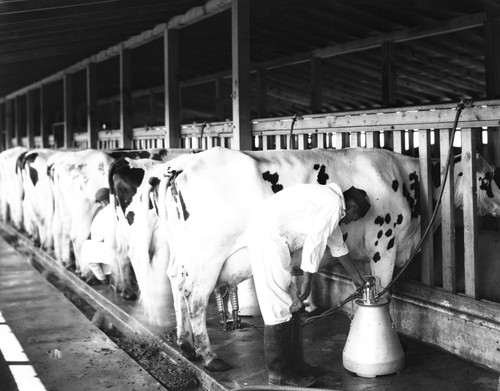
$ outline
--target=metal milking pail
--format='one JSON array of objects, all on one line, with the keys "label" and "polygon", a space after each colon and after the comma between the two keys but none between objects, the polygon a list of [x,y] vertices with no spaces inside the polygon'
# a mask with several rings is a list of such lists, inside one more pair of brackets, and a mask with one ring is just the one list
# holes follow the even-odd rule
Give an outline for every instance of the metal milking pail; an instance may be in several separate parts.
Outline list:
[{"label": "metal milking pail", "polygon": [[401,372],[404,367],[405,359],[403,350],[389,313],[388,300],[383,298],[375,299],[374,288],[374,279],[366,283],[363,292],[363,298],[355,301],[357,305],[343,352],[343,367],[361,377],[369,378]]}]

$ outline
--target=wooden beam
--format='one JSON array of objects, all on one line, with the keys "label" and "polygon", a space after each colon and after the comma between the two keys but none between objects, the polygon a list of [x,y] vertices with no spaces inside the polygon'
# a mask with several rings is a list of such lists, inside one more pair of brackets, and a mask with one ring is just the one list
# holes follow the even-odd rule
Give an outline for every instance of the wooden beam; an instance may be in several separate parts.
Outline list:
[{"label": "wooden beam", "polygon": [[49,121],[48,105],[47,88],[43,83],[40,87],[40,132],[42,143],[42,147],[46,147],[48,144],[48,137],[51,132]]},{"label": "wooden beam", "polygon": [[387,42],[382,44],[381,50],[382,60],[382,103],[384,107],[395,107],[397,104],[397,73],[396,66],[397,62],[396,51],[396,44]]},{"label": "wooden beam", "polygon": [[259,118],[263,118],[268,116],[268,92],[267,81],[268,81],[266,69],[259,69],[257,72],[258,98],[258,108]]},{"label": "wooden beam", "polygon": [[28,148],[34,148],[35,146],[34,138],[35,118],[35,90],[29,90],[26,96],[26,131],[28,144],[27,145]]},{"label": "wooden beam", "polygon": [[15,100],[15,111],[14,132],[14,137],[16,146],[21,146],[22,144],[22,133],[21,135],[22,130],[21,128],[22,120],[21,118],[22,114],[21,99],[23,99],[25,95],[19,95]]},{"label": "wooden beam", "polygon": [[7,149],[13,147],[12,139],[13,121],[13,101],[14,100],[10,99],[9,100],[5,100],[6,109],[6,119],[5,140],[5,146]]},{"label": "wooden beam", "polygon": [[442,262],[443,284],[443,289],[452,293],[456,293],[456,265],[455,242],[455,222],[454,199],[454,171],[453,158],[450,165],[446,183],[443,183],[444,175],[446,168],[447,159],[450,149],[451,129],[439,129],[440,145],[440,149],[441,185],[444,186],[441,207],[441,226],[442,248]]},{"label": "wooden beam", "polygon": [[241,150],[252,150],[252,145],[251,123],[250,106],[250,62],[249,21],[249,0],[233,0],[232,5],[232,78],[233,124],[233,138],[231,148]]},{"label": "wooden beam", "polygon": [[74,121],[73,120],[73,74],[65,74],[64,78],[63,87],[64,114],[64,129],[63,148],[71,148],[73,145]]},{"label": "wooden beam", "polygon": [[98,128],[97,109],[97,75],[96,69],[97,67],[95,63],[92,62],[88,64],[86,74],[86,105],[87,111],[86,115],[88,143],[89,148],[97,149],[97,132]]},{"label": "wooden beam", "polygon": [[165,91],[165,125],[166,129],[165,144],[165,148],[179,148],[181,145],[180,103],[179,70],[179,47],[178,38],[179,32],[176,30],[166,30],[164,34],[164,69]]},{"label": "wooden beam", "polygon": [[477,270],[478,263],[477,260],[477,233],[478,229],[477,222],[477,192],[476,169],[476,133],[475,129],[469,128],[461,128],[462,140],[462,146],[463,196],[464,242],[465,294],[472,298],[477,298],[478,291]]},{"label": "wooden beam", "polygon": [[488,99],[492,99],[500,97],[500,21],[498,18],[494,18],[489,14],[487,21],[484,27],[485,47],[485,58],[486,96]]},{"label": "wooden beam", "polygon": [[[421,228],[422,236],[430,221],[433,207],[433,197],[432,172],[430,148],[430,130],[424,129],[419,129],[419,144],[420,182],[420,198],[421,220]],[[431,229],[422,245],[421,252],[421,279],[423,283],[433,288],[435,283],[434,277],[433,240],[433,233]]]},{"label": "wooden beam", "polygon": [[323,101],[322,88],[322,59],[314,56],[311,59],[311,101],[310,105],[312,113],[318,113],[322,112]]},{"label": "wooden beam", "polygon": [[132,99],[131,95],[132,91],[132,74],[131,53],[130,49],[125,49],[120,50],[120,126],[121,138],[119,144],[120,148],[131,148],[132,144]]}]

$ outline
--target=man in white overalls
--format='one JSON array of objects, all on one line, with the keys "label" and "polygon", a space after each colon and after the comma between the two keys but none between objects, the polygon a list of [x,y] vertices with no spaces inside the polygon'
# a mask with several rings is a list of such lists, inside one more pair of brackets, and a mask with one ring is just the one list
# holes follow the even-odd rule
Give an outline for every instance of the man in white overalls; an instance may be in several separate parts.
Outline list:
[{"label": "man in white overalls", "polygon": [[96,193],[95,197],[96,201],[100,206],[92,222],[90,230],[90,239],[83,243],[81,252],[82,266],[82,273],[90,269],[91,272],[86,281],[89,285],[108,284],[112,268],[116,263],[116,253],[112,246],[113,242],[113,220],[116,219],[114,212],[110,204],[109,197],[109,190],[106,188],[100,188]]},{"label": "man in white overalls", "polygon": [[[257,296],[265,325],[264,336],[265,359],[268,370],[268,381],[270,385],[285,385],[301,387],[311,386],[319,373],[318,368],[305,363],[302,356],[302,341],[296,341],[298,335],[301,339],[300,323],[292,319],[294,313],[298,314],[304,300],[309,296],[311,289],[311,275],[317,272],[327,245],[333,257],[338,259],[351,277],[356,286],[362,286],[363,278],[350,257],[339,223],[347,224],[363,217],[371,206],[365,191],[352,187],[343,194],[338,184],[332,183],[327,185],[311,184],[301,184],[287,188],[269,198],[264,204],[250,226],[249,251]],[[303,272],[301,287],[295,287],[292,281],[292,270],[300,268]],[[291,254],[302,248],[301,265],[293,265]]]}]

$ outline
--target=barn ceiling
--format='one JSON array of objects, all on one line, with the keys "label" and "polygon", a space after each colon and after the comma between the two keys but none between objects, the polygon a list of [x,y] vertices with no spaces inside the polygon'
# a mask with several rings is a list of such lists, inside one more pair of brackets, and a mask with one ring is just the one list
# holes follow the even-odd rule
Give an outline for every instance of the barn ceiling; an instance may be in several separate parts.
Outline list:
[{"label": "barn ceiling", "polygon": [[[484,22],[489,18],[497,18],[500,13],[500,0],[250,0],[250,54],[252,66],[252,115],[259,116],[258,70],[265,69],[267,84],[267,116],[274,116],[321,111],[325,112],[382,107],[382,70],[384,65],[380,42],[395,42],[394,50],[397,90],[396,104],[402,106],[455,101],[464,98],[478,98],[486,96]],[[0,98],[76,63],[85,58],[162,23],[195,7],[205,4],[205,0],[94,0],[14,0],[0,2]],[[179,36],[180,79],[184,86],[183,103],[192,111],[185,120],[211,119],[214,104],[210,85],[203,86],[195,81],[213,76],[219,80],[225,107],[220,117],[230,117],[231,19],[229,10],[182,29]],[[134,50],[134,86],[138,89],[155,87],[162,83],[163,71],[162,43],[158,40]],[[311,108],[311,58],[313,54],[322,58],[321,71],[322,98],[319,108]],[[103,87],[111,78],[100,78]]]}]

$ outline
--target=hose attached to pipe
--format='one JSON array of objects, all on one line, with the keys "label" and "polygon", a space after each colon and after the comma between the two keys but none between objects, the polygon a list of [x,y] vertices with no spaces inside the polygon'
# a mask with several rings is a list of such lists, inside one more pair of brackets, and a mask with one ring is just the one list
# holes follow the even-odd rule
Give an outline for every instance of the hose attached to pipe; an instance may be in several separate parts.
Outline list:
[{"label": "hose attached to pipe", "polygon": [[[408,260],[397,274],[387,286],[382,289],[382,291],[375,295],[375,299],[379,298],[383,295],[387,293],[394,284],[407,268],[420,250],[423,243],[427,237],[431,229],[437,214],[437,212],[441,203],[446,181],[447,180],[453,154],[453,144],[459,118],[463,109],[467,106],[472,105],[473,100],[462,100],[457,104],[456,113],[451,134],[445,172],[437,202],[430,220],[420,240]],[[320,315],[310,318],[303,322],[303,326],[325,317],[332,315],[350,301],[360,297],[359,292],[361,288],[351,295],[338,305],[324,312]]]}]

